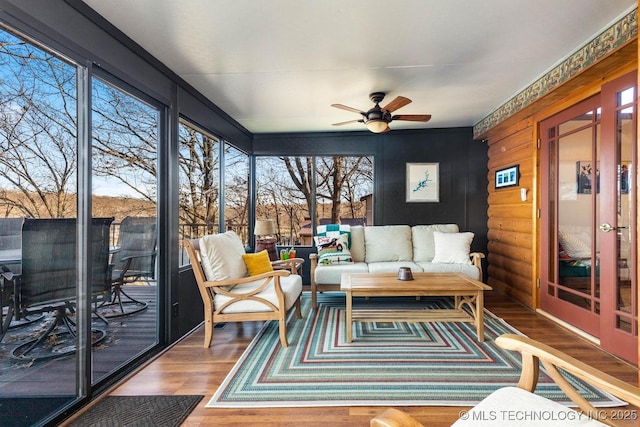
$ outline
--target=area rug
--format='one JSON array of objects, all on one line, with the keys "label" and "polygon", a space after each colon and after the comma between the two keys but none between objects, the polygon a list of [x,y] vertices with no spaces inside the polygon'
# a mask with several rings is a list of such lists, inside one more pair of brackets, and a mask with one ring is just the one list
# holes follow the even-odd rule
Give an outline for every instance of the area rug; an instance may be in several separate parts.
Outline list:
[{"label": "area rug", "polygon": [[[497,388],[517,385],[521,369],[520,354],[497,348],[493,340],[501,334],[519,332],[485,309],[485,343],[477,342],[475,326],[465,323],[442,323],[366,322],[354,324],[352,343],[346,343],[346,323],[345,296],[340,294],[321,294],[317,311],[310,310],[310,300],[303,299],[303,319],[289,318],[289,348],[280,347],[277,322],[266,323],[205,407],[298,407],[349,406],[473,406]],[[354,307],[364,305],[415,309],[452,308],[452,298],[423,298],[419,302],[414,298],[376,298],[354,301]],[[570,382],[593,404],[601,407],[623,405],[621,401],[588,385],[574,377]],[[569,406],[571,402],[543,371],[536,393]]]},{"label": "area rug", "polygon": [[161,427],[179,427],[204,396],[196,395],[157,395],[155,396],[107,396],[69,425],[75,427],[106,427],[135,426],[144,427],[148,426]]}]

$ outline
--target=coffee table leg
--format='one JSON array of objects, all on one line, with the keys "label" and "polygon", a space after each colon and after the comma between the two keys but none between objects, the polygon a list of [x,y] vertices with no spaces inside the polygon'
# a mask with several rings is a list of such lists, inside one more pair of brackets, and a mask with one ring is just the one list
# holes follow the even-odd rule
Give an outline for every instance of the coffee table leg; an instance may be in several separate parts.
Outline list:
[{"label": "coffee table leg", "polygon": [[351,292],[346,292],[346,299],[347,331],[347,343],[351,343],[352,341],[352,296]]},{"label": "coffee table leg", "polygon": [[476,299],[476,324],[478,341],[483,343],[484,339],[484,294],[482,290],[477,292]]}]

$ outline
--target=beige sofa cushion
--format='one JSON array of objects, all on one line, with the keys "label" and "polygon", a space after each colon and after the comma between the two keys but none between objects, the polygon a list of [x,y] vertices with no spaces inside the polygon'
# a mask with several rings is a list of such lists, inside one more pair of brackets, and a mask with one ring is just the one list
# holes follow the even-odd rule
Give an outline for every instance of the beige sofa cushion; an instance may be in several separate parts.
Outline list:
[{"label": "beige sofa cushion", "polygon": [[369,272],[372,273],[397,273],[401,267],[406,267],[410,268],[414,272],[422,272],[423,268],[418,264],[408,261],[396,261],[392,262],[373,262],[368,264]]},{"label": "beige sofa cushion", "polygon": [[480,280],[480,272],[478,268],[473,264],[455,264],[453,263],[449,264],[426,262],[421,262],[416,264],[425,272],[436,273],[443,273],[447,272],[456,273],[461,273],[475,280]]},{"label": "beige sofa cushion", "polygon": [[341,277],[342,273],[366,273],[369,271],[368,264],[361,262],[356,262],[349,264],[329,265],[319,266],[315,270],[315,279],[316,283],[325,284],[341,284]]},{"label": "beige sofa cushion", "polygon": [[432,225],[416,225],[411,228],[413,245],[413,260],[416,262],[431,262],[435,254],[434,231],[455,233],[459,232],[459,228],[457,224],[434,224]]},{"label": "beige sofa cushion", "polygon": [[369,226],[364,228],[365,240],[365,259],[366,263],[392,261],[412,261],[413,257],[413,249],[411,232],[411,228],[407,225],[390,225],[388,226]]},{"label": "beige sofa cushion", "polygon": [[354,262],[365,262],[365,241],[364,228],[366,227],[360,226],[353,226],[350,228],[351,238],[351,245],[350,249],[352,258]]}]

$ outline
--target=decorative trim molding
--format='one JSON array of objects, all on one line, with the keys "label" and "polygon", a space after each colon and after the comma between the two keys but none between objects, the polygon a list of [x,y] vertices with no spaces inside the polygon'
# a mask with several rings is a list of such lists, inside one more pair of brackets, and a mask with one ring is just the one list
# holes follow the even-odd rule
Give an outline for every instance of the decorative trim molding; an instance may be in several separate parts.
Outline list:
[{"label": "decorative trim molding", "polygon": [[473,134],[476,138],[561,85],[566,81],[575,76],[638,35],[638,12],[637,7],[572,54],[565,60],[476,124],[473,128]]}]

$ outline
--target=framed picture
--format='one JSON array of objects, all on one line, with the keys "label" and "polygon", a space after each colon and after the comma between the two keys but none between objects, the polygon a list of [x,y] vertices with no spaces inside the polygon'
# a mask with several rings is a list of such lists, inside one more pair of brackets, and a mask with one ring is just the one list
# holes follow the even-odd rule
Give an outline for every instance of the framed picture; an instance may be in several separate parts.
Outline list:
[{"label": "framed picture", "polygon": [[495,188],[502,188],[506,187],[517,186],[519,182],[519,165],[515,165],[504,169],[497,170],[495,173]]},{"label": "framed picture", "polygon": [[592,161],[578,161],[576,164],[576,170],[577,194],[592,194],[594,190],[599,193],[600,176],[599,175],[599,162],[596,162],[595,169]]},{"label": "framed picture", "polygon": [[439,163],[406,163],[406,202],[439,202]]}]

